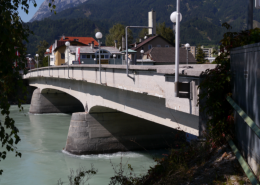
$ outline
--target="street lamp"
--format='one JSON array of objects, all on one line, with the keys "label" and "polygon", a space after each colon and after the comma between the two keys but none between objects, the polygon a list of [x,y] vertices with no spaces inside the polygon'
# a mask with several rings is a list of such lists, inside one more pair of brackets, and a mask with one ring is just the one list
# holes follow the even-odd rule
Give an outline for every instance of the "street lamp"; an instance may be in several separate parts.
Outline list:
[{"label": "street lamp", "polygon": [[[48,56],[48,60],[49,72],[49,77],[50,75],[50,65],[49,58]],[[48,49],[46,49],[47,54],[49,57],[49,54],[50,50]]]},{"label": "street lamp", "polygon": [[94,58],[94,61],[96,65],[96,58]]},{"label": "street lamp", "polygon": [[142,61],[142,66],[143,64],[143,58],[144,50],[141,50],[140,53],[141,53]]},{"label": "street lamp", "polygon": [[38,75],[38,59],[39,55],[37,54],[35,55],[37,59],[37,77]]},{"label": "street lamp", "polygon": [[144,36],[144,39],[147,39],[147,36]]},{"label": "street lamp", "polygon": [[[68,40],[65,44],[67,52],[68,52],[68,47],[70,46],[70,42]],[[68,79],[69,77],[69,52],[68,55],[68,60],[67,64],[68,68]]]},{"label": "street lamp", "polygon": [[32,58],[29,58],[30,69],[31,71],[31,62]]},{"label": "street lamp", "polygon": [[100,54],[100,39],[102,39],[102,33],[101,32],[97,32],[95,35],[95,36],[98,40],[99,50],[99,65],[100,79],[100,85],[101,83],[101,66],[100,57],[101,59]]},{"label": "street lamp", "polygon": [[180,22],[182,18],[182,15],[180,13],[180,0],[177,0],[177,11],[172,13],[170,16],[170,20],[174,23],[176,23],[175,36],[175,97],[178,97],[179,95],[178,85],[179,83],[179,47],[180,29]]},{"label": "street lamp", "polygon": [[114,63],[115,65],[115,60],[116,56],[114,53],[113,57],[114,59]]},{"label": "street lamp", "polygon": [[191,46],[189,45],[191,44],[187,43],[186,42],[185,47],[187,51],[187,66],[188,64],[188,48]]}]

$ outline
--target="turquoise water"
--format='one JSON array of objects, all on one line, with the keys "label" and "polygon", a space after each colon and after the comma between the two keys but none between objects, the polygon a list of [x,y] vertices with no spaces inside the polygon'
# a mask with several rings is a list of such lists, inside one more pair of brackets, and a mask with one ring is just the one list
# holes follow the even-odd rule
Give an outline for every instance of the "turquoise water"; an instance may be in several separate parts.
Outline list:
[{"label": "turquoise water", "polygon": [[17,145],[18,149],[22,154],[22,158],[15,157],[14,153],[8,153],[7,158],[3,161],[0,162],[0,169],[4,170],[3,174],[0,178],[0,184],[5,184],[12,185],[16,184],[23,185],[43,185],[56,184],[60,178],[65,184],[69,184],[67,176],[70,174],[70,169],[76,170],[81,167],[85,167],[86,169],[90,169],[92,163],[97,170],[98,168],[98,173],[87,182],[91,185],[104,185],[109,183],[110,179],[114,174],[110,161],[115,165],[119,164],[122,159],[123,164],[127,162],[133,166],[136,175],[146,173],[150,166],[156,165],[152,157],[154,156],[158,156],[167,151],[139,152],[120,152],[112,154],[89,155],[79,156],[75,156],[63,151],[65,145],[68,132],[71,115],[67,114],[39,114],[34,115],[28,113],[29,109],[29,105],[24,105],[24,112],[19,112],[18,106],[11,106],[11,117],[14,119],[19,130],[19,135],[21,138],[21,142]]}]

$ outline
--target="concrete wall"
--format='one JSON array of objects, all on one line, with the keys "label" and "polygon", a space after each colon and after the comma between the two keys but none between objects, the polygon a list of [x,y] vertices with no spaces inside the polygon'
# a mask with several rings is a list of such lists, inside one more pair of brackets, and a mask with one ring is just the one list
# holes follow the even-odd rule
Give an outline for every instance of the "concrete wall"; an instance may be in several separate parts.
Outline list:
[{"label": "concrete wall", "polygon": [[[235,101],[246,113],[260,128],[260,110],[259,112],[260,104],[260,78],[259,74],[260,66],[260,43],[256,44],[248,45],[247,46],[236,48],[231,51],[231,69],[233,76],[233,88],[232,97]],[[239,115],[235,111],[235,116],[236,134],[237,144],[240,150],[255,173],[255,174],[260,175],[260,140],[254,133],[250,128]]]},{"label": "concrete wall", "polygon": [[33,93],[29,112],[32,113],[68,113],[84,111],[84,108],[80,101],[73,97],[63,92],[51,89],[45,89],[45,92],[40,93],[40,89],[35,89]]},{"label": "concrete wall", "polygon": [[177,131],[169,128],[146,120],[110,109],[109,112],[78,113],[72,114],[65,150],[71,153],[79,155],[86,154],[93,154],[108,153],[120,151],[158,149],[174,147],[181,141],[185,141],[185,133],[179,133],[181,137],[176,137]]}]

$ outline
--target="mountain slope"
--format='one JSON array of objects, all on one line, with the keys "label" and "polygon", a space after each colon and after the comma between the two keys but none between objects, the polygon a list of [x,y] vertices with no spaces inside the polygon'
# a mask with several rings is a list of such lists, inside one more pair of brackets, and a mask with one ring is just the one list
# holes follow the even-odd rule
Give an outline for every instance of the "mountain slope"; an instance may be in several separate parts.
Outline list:
[{"label": "mountain slope", "polygon": [[[41,5],[37,12],[36,12],[32,18],[29,22],[32,22],[38,20],[38,21],[43,19],[44,18],[48,17],[54,14],[54,12],[50,12],[49,6],[49,0],[45,0]],[[55,10],[56,12],[60,12],[60,11],[74,7],[88,0],[55,0],[56,9]]]}]

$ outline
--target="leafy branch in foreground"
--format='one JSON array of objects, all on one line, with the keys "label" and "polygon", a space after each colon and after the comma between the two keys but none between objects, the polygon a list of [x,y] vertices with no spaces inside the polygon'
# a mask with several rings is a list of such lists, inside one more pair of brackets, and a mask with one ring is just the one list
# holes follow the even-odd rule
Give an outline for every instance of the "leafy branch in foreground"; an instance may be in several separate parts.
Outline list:
[{"label": "leafy branch in foreground", "polygon": [[[28,36],[32,33],[28,28],[24,26],[22,21],[17,11],[19,7],[28,14],[29,4],[31,1],[36,8],[37,5],[35,0],[30,1],[28,0],[0,0],[0,109],[3,119],[0,120],[0,140],[2,147],[0,154],[0,161],[5,159],[7,156],[7,152],[15,152],[17,156],[21,157],[21,153],[17,150],[16,146],[21,139],[18,135],[19,129],[15,126],[15,122],[10,116],[10,101],[15,102],[18,106],[21,112],[23,102],[26,97],[20,97],[20,93],[25,95],[26,90],[24,86],[22,77],[20,73],[26,73],[25,62],[26,64],[26,48],[24,42],[28,42]],[[2,174],[3,170],[0,170],[0,175]],[[53,4],[51,11],[55,7]],[[17,51],[20,54],[17,57]],[[22,92],[17,90],[21,88]],[[51,4],[55,1],[52,0]]]},{"label": "leafy branch in foreground", "polygon": [[[68,177],[70,185],[83,185],[99,171],[93,167],[95,166],[92,163],[91,165],[91,169],[89,170],[87,170],[83,167],[81,167],[74,172],[74,170],[72,169],[70,169],[70,175]],[[58,185],[62,185],[65,183],[61,181],[61,179],[58,180]]]},{"label": "leafy branch in foreground", "polygon": [[[215,69],[205,71],[201,75],[204,79],[199,86],[200,89],[199,100],[201,104],[201,108],[200,111],[204,111],[208,117],[206,130],[204,134],[207,142],[211,147],[215,148],[222,145],[226,142],[225,136],[227,135],[234,136],[234,120],[232,112],[232,108],[230,104],[226,101],[226,96],[231,96],[231,79],[232,77],[230,69],[230,52],[232,48],[238,47],[249,44],[260,42],[260,31],[259,27],[254,29],[238,32],[228,32],[223,35],[223,38],[220,42],[220,55],[216,58],[215,63],[218,64]],[[232,28],[229,24],[225,23],[222,26],[227,28],[228,30]]]}]

